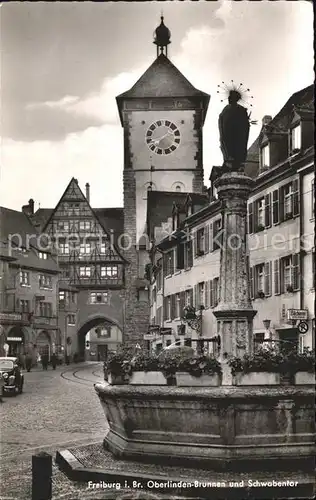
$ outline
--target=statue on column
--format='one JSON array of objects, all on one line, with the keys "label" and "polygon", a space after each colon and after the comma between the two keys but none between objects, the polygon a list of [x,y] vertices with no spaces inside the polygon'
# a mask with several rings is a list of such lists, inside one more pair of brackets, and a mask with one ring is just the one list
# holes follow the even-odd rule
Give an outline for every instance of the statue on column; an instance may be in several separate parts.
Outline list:
[{"label": "statue on column", "polygon": [[241,84],[239,88],[225,89],[229,91],[228,96],[228,103],[219,115],[219,119],[220,145],[224,160],[223,167],[223,172],[234,171],[244,171],[244,165],[247,155],[247,147],[250,127],[250,123],[257,123],[255,122],[250,122],[250,114],[245,107],[244,107],[237,103],[242,100]]}]

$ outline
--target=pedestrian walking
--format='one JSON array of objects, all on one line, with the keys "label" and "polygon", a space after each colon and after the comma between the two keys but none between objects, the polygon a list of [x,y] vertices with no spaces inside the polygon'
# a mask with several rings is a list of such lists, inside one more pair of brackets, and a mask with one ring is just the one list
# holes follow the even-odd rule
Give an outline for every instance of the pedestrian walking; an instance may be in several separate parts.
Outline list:
[{"label": "pedestrian walking", "polygon": [[27,353],[25,357],[25,367],[28,373],[29,372],[31,371],[32,363],[32,355],[29,353]]},{"label": "pedestrian walking", "polygon": [[42,364],[43,370],[47,370],[48,366],[48,360],[49,362],[48,354],[43,354],[41,357]]},{"label": "pedestrian walking", "polygon": [[57,357],[55,353],[53,353],[51,357],[51,362],[53,370],[57,369],[56,368],[57,362]]}]

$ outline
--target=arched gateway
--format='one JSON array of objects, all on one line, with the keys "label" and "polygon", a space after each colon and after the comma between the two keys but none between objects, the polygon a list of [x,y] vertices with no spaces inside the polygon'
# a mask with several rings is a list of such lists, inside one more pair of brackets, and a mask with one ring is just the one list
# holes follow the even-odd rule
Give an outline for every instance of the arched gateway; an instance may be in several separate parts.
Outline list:
[{"label": "arched gateway", "polygon": [[86,322],[81,325],[78,331],[78,347],[79,355],[82,360],[83,356],[86,360],[101,361],[105,360],[109,351],[116,350],[122,342],[122,328],[113,320],[101,315],[95,315],[95,316],[88,318]]}]

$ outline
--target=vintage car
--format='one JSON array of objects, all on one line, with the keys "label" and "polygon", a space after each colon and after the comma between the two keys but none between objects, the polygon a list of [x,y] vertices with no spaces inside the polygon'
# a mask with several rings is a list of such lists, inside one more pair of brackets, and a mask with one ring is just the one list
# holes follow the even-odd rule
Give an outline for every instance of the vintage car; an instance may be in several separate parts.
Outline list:
[{"label": "vintage car", "polygon": [[0,386],[2,391],[2,395],[6,393],[21,394],[23,390],[24,376],[20,367],[18,363],[18,359],[15,357],[0,357],[0,380],[1,378]]}]

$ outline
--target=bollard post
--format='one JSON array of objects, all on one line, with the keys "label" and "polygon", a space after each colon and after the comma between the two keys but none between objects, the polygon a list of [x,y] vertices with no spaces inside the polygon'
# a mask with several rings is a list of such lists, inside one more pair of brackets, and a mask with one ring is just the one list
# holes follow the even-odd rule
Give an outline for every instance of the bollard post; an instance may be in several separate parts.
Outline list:
[{"label": "bollard post", "polygon": [[52,456],[45,452],[41,452],[37,454],[32,456],[32,500],[52,500]]}]

